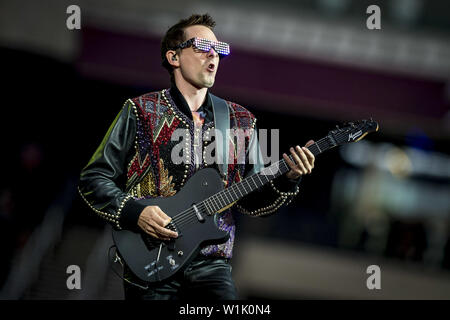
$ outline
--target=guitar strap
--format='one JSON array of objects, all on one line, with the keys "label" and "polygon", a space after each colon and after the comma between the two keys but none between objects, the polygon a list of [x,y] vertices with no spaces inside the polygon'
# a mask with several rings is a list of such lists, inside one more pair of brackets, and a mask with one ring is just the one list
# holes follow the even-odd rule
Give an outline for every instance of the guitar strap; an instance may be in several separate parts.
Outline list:
[{"label": "guitar strap", "polygon": [[223,176],[227,179],[228,164],[229,148],[228,135],[230,127],[230,122],[229,109],[227,104],[225,100],[218,97],[212,94],[209,94],[212,100],[213,112],[214,116],[215,130],[220,132],[222,139],[218,139],[216,134],[216,162]]}]

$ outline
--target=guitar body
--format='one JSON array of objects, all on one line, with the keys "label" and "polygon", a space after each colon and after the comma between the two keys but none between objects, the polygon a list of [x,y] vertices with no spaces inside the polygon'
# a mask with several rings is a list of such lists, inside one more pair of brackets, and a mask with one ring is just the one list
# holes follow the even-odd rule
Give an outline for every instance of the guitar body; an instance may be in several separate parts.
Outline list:
[{"label": "guitar body", "polygon": [[149,206],[154,205],[159,206],[163,212],[172,218],[187,210],[192,210],[193,214],[172,225],[179,234],[179,238],[168,241],[161,241],[143,232],[138,233],[126,230],[113,230],[113,239],[119,253],[133,273],[142,280],[148,282],[155,282],[164,280],[172,276],[181,269],[197,255],[203,245],[223,243],[230,237],[227,232],[220,230],[217,226],[215,214],[209,215],[199,212],[199,217],[191,207],[224,189],[223,183],[217,171],[211,168],[205,168],[195,173],[178,193],[171,197],[138,200]]}]

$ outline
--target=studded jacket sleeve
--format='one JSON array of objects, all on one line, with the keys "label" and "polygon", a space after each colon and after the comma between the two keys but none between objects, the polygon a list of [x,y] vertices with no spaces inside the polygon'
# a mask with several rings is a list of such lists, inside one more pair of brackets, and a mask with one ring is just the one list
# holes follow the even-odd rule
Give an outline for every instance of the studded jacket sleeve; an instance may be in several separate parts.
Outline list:
[{"label": "studded jacket sleeve", "polygon": [[[236,208],[242,213],[252,216],[267,216],[276,212],[281,206],[289,204],[299,191],[299,186],[301,178],[295,180],[287,178],[285,174],[283,174],[265,185],[259,189],[247,195],[238,202]],[[246,161],[245,178],[255,173],[260,171],[263,167],[262,155],[258,141],[256,125],[255,126],[250,139]],[[260,159],[257,161],[248,161],[251,157],[254,159]]]},{"label": "studded jacket sleeve", "polygon": [[141,212],[145,207],[125,192],[126,174],[127,163],[132,155],[136,131],[136,116],[133,111],[133,103],[128,99],[119,113],[113,122],[99,146],[85,167],[81,171],[78,189],[79,193],[83,199],[92,210],[111,224],[117,229],[123,229],[138,230],[137,221]]}]

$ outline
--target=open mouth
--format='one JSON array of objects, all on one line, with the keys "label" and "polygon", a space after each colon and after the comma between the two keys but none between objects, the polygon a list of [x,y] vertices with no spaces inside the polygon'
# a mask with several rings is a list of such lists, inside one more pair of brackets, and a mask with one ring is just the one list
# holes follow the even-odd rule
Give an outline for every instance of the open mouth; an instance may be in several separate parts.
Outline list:
[{"label": "open mouth", "polygon": [[211,63],[210,63],[207,68],[208,71],[213,72],[215,71],[215,64]]}]

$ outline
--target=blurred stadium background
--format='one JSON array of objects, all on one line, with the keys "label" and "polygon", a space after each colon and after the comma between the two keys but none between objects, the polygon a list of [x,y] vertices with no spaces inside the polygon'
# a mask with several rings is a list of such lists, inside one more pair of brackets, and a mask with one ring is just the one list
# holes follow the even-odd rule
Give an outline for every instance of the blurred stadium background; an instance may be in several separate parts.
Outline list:
[{"label": "blurred stadium background", "polygon": [[[372,117],[380,122],[380,131],[355,144],[333,150],[318,157],[313,175],[304,178],[297,200],[273,216],[257,219],[239,215],[233,270],[241,298],[249,299],[450,299],[450,148],[450,6],[448,1],[405,0],[387,1],[346,0],[294,1],[194,1],[96,0],[86,1],[42,0],[4,1],[0,2],[0,55],[2,80],[2,177],[0,187],[1,250],[0,299],[123,299],[122,284],[108,266],[107,250],[112,243],[109,227],[80,200],[76,192],[78,173],[88,161],[125,99],[170,86],[168,75],[160,65],[159,43],[166,29],[180,19],[194,13],[210,13],[218,23],[215,32],[219,39],[231,43],[232,55],[221,63],[213,92],[248,107],[258,118],[259,128],[280,128],[280,152],[295,144],[321,138],[339,122]],[[68,265],[80,265],[82,272],[82,290],[67,290]],[[67,7],[73,3],[81,7],[81,30],[67,30]],[[381,7],[381,30],[368,30],[366,8],[373,3]],[[381,290],[368,290],[366,267],[375,264],[381,267]]]}]

